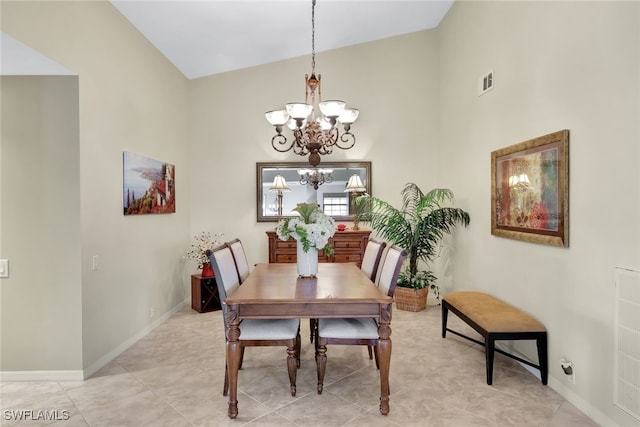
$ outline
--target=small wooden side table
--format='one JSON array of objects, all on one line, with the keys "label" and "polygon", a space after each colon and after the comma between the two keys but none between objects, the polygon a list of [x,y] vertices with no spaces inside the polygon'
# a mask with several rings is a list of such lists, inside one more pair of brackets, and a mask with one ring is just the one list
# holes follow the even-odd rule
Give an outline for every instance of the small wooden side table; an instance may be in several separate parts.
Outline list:
[{"label": "small wooden side table", "polygon": [[200,313],[219,310],[221,309],[221,303],[218,294],[216,281],[214,277],[208,278],[204,278],[199,274],[193,274],[191,277],[191,289],[192,309]]}]

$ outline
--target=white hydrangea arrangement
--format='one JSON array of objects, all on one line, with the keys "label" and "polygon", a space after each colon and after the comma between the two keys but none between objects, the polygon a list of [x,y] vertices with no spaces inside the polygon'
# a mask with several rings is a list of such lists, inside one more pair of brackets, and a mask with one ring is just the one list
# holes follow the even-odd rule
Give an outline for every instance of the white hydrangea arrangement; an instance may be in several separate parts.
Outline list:
[{"label": "white hydrangea arrangement", "polygon": [[306,253],[311,248],[315,248],[318,250],[324,249],[326,254],[330,257],[333,253],[333,249],[329,243],[329,239],[335,234],[336,227],[333,218],[325,214],[321,211],[316,203],[299,203],[294,210],[300,214],[300,217],[288,218],[283,219],[277,224],[276,232],[279,238],[286,241],[292,238],[302,243],[303,249]]}]

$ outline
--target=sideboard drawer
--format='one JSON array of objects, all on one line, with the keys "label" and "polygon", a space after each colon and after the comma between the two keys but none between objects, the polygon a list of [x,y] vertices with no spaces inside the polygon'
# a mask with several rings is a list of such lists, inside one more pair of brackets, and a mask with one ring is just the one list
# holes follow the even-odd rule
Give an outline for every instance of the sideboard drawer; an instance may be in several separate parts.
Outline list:
[{"label": "sideboard drawer", "polygon": [[360,265],[362,261],[362,254],[358,253],[354,253],[344,254],[336,253],[333,258],[335,263],[336,262],[340,263],[349,262],[354,262]]},{"label": "sideboard drawer", "polygon": [[293,253],[295,253],[297,249],[297,243],[296,241],[292,239],[293,240],[284,241],[276,238],[275,242],[275,246],[278,251],[286,250],[288,249],[292,250]]},{"label": "sideboard drawer", "polygon": [[337,239],[334,235],[333,246],[336,251],[340,251],[342,249],[348,249],[356,251],[364,251],[366,244],[362,239],[348,239],[343,236],[339,236]]},{"label": "sideboard drawer", "polygon": [[275,262],[278,263],[295,263],[297,259],[297,256],[295,250],[294,252],[290,254],[284,253],[279,253],[275,254]]}]

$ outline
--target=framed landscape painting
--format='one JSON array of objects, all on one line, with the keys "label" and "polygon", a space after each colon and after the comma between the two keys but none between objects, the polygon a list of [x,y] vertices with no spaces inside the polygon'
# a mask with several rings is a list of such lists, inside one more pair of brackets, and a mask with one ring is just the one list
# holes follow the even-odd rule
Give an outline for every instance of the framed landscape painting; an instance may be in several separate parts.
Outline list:
[{"label": "framed landscape painting", "polygon": [[123,209],[124,215],[175,213],[175,165],[149,158],[135,153],[124,151],[123,156],[124,185],[123,200]]},{"label": "framed landscape painting", "polygon": [[491,231],[492,235],[557,246],[568,247],[569,223],[569,130],[563,130],[491,152]]}]

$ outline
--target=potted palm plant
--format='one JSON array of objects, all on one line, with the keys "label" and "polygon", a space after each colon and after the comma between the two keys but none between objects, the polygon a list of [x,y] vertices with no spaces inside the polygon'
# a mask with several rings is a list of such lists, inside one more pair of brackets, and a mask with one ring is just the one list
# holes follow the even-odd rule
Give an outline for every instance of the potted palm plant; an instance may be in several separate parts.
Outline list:
[{"label": "potted palm plant", "polygon": [[436,281],[436,277],[431,270],[419,269],[419,260],[428,266],[438,254],[440,243],[445,234],[450,234],[456,225],[468,226],[471,218],[467,212],[459,208],[443,206],[453,200],[452,190],[436,188],[424,194],[415,183],[407,183],[401,193],[403,203],[400,209],[380,199],[366,194],[357,199],[356,203],[364,213],[360,216],[361,220],[369,222],[372,229],[376,231],[380,237],[392,244],[400,246],[409,252],[408,265],[401,273],[398,279],[395,297],[398,309],[418,311],[426,308],[426,299],[430,287],[435,295],[439,300],[439,288]]}]

